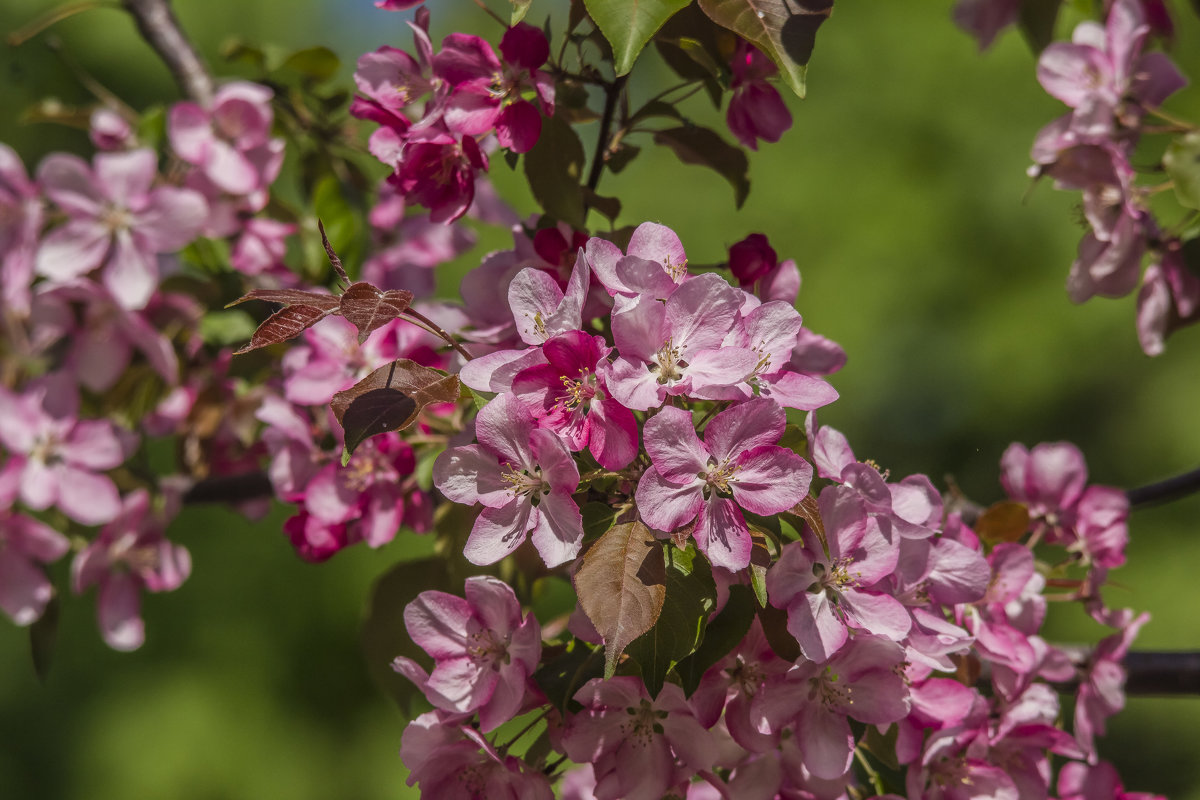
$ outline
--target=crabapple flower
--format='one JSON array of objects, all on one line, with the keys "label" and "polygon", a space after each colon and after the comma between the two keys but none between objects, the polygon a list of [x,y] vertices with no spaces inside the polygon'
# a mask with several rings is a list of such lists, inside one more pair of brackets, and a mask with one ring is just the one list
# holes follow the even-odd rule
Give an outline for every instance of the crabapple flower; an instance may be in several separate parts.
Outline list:
[{"label": "crabapple flower", "polygon": [[440,711],[431,711],[417,717],[405,728],[400,749],[401,760],[410,770],[408,785],[420,784],[422,795],[447,800],[553,800],[554,796],[546,777],[515,757],[502,755],[476,730],[469,726],[461,715],[453,715]]},{"label": "crabapple flower", "polygon": [[697,437],[691,413],[674,407],[664,407],[644,425],[645,448],[653,463],[640,479],[636,492],[637,509],[648,526],[670,532],[696,518],[693,534],[699,550],[716,566],[738,571],[749,565],[753,541],[740,508],[762,515],[772,515],[791,508],[807,494],[813,469],[802,457],[776,444],[782,436],[787,422],[782,408],[770,400],[760,398],[729,408],[712,418],[706,429],[704,443]]},{"label": "crabapple flower", "polygon": [[624,295],[633,297],[644,294],[650,294],[657,298],[666,298],[688,278],[686,253],[677,235],[667,227],[657,223],[645,222],[637,227],[631,237],[625,253],[613,243],[597,237],[589,239],[584,249],[584,254],[597,280],[611,296]]},{"label": "crabapple flower", "polygon": [[586,259],[581,257],[576,260],[565,293],[550,274],[536,268],[528,267],[520,271],[509,285],[508,300],[520,336],[525,343],[538,346],[551,337],[563,332],[578,330],[582,327],[582,311],[590,281],[590,271]]},{"label": "crabapple flower", "polygon": [[21,160],[9,146],[0,143],[0,297],[6,310],[25,317],[30,311],[30,287],[32,283],[38,238],[43,219],[42,203],[36,185],[30,181]]},{"label": "crabapple flower", "polygon": [[1169,248],[1158,260],[1147,267],[1137,301],[1137,328],[1139,341],[1144,352],[1150,356],[1160,355],[1164,351],[1166,338],[1175,329],[1200,320],[1200,278],[1189,271],[1177,249]]},{"label": "crabapple flower", "polygon": [[794,304],[799,293],[801,278],[794,260],[789,259],[779,263],[776,251],[769,244],[766,236],[760,233],[754,233],[729,248],[729,267],[741,289],[752,291],[757,287],[756,295],[764,301],[781,300],[790,305]]},{"label": "crabapple flower", "polygon": [[802,542],[789,543],[767,574],[767,589],[771,604],[788,612],[787,630],[795,637],[805,657],[819,664],[826,661],[847,643],[850,628],[900,642],[910,630],[912,619],[903,605],[887,591],[885,580],[896,568],[900,550],[891,540],[885,517],[869,514],[862,498],[849,487],[830,486],[822,490],[817,502],[825,528],[829,554],[806,524]]},{"label": "crabapple flower", "polygon": [[195,237],[209,212],[204,198],[195,191],[167,186],[151,188],[157,172],[157,156],[151,149],[96,154],[93,168],[76,156],[60,153],[49,155],[38,168],[38,179],[50,199],[67,215],[67,222],[48,233],[38,249],[36,271],[56,283],[65,282],[102,268],[102,282],[125,308],[138,309],[146,305],[158,282],[157,254],[178,251]]},{"label": "crabapple flower", "polygon": [[182,160],[197,167],[209,181],[225,193],[232,195],[248,195],[266,188],[277,170],[263,170],[263,165],[274,161],[272,150],[279,146],[279,141],[272,142],[270,135],[273,118],[271,103],[273,91],[265,86],[245,81],[236,81],[226,84],[217,90],[208,109],[191,102],[179,102],[172,107],[168,120],[168,135],[173,152]]},{"label": "crabapple flower", "polygon": [[685,395],[715,387],[732,387],[753,373],[760,360],[760,355],[750,348],[722,346],[739,320],[739,310],[745,295],[716,274],[708,273],[686,281],[671,293],[663,304],[650,294],[618,299],[612,315],[613,336],[620,353],[613,365],[609,386],[614,397],[629,409],[646,410],[660,406],[669,395]]},{"label": "crabapple flower", "polygon": [[1090,766],[1077,761],[1065,764],[1060,771],[1057,784],[1058,794],[1061,800],[1127,800],[1165,800],[1164,796],[1147,793],[1126,791],[1115,768],[1109,762],[1101,762]]},{"label": "crabapple flower", "polygon": [[792,125],[792,118],[780,94],[766,79],[779,72],[773,62],[753,45],[739,38],[730,65],[732,76],[730,85],[732,94],[727,111],[726,119],[729,129],[742,144],[752,150],[757,150],[757,141],[777,142]]},{"label": "crabapple flower", "polygon": [[1125,705],[1124,685],[1126,678],[1126,670],[1122,662],[1142,626],[1151,618],[1147,612],[1136,616],[1127,610],[1113,615],[1112,624],[1120,629],[1117,633],[1102,640],[1095,647],[1085,667],[1077,694],[1074,718],[1074,735],[1092,763],[1096,762],[1095,736],[1104,736],[1107,718],[1119,712]]},{"label": "crabapple flower", "polygon": [[11,510],[19,490],[21,464],[14,458],[0,472],[0,608],[19,626],[29,625],[40,618],[54,594],[53,586],[37,563],[48,564],[58,560],[70,550],[70,544],[66,537],[39,521]]},{"label": "crabapple flower", "polygon": [[702,770],[710,770],[716,759],[716,746],[710,733],[701,726],[679,687],[670,683],[665,684],[657,697],[651,701],[640,678],[632,676],[619,676],[606,680],[592,679],[574,695],[574,699],[585,707],[569,719],[562,737],[562,747],[572,762],[593,764],[596,781],[594,795],[597,800],[658,800],[673,786]]},{"label": "crabapple flower", "polygon": [[528,534],[547,566],[556,566],[576,557],[583,541],[582,516],[571,495],[580,482],[577,465],[560,438],[551,430],[537,427],[531,414],[515,396],[504,393],[487,404],[476,417],[477,444],[451,448],[437,458],[433,472],[435,486],[451,501],[466,504],[480,503],[485,506],[475,523],[464,548],[465,557],[474,564],[493,564],[516,550]]},{"label": "crabapple flower", "polygon": [[162,535],[166,520],[151,511],[149,494],[141,488],[124,497],[120,513],[72,562],[72,588],[78,595],[90,586],[98,584],[97,615],[103,639],[111,647],[122,652],[138,649],[144,642],[144,623],[141,617],[141,591],[162,592],[176,590],[190,574],[191,564],[189,553],[183,546],[171,543]]},{"label": "crabapple flower", "polygon": [[609,365],[606,357],[610,351],[601,336],[593,336],[580,331],[567,331],[548,340],[540,349],[547,363],[529,367],[518,373],[512,380],[512,392],[529,410],[541,426],[558,432],[565,440],[569,449],[575,451],[588,447],[602,467],[618,471],[631,463],[637,454],[637,423],[632,412],[606,394],[605,379]]},{"label": "crabapple flower", "polygon": [[499,579],[488,576],[472,576],[465,581],[465,599],[439,591],[424,591],[404,609],[405,624],[411,639],[436,660],[433,672],[429,674],[410,658],[398,657],[393,661],[393,668],[417,684],[432,704],[441,710],[465,714],[478,711],[481,731],[489,732],[515,716],[524,701],[527,680],[537,667],[541,651],[540,626],[532,614],[522,617],[520,606],[511,588]]},{"label": "crabapple flower", "polygon": [[121,150],[133,146],[136,142],[131,125],[122,115],[107,107],[98,107],[92,113],[89,123],[89,137],[95,147],[100,150]]},{"label": "crabapple flower", "polygon": [[55,506],[72,519],[85,525],[109,523],[120,512],[121,504],[116,485],[103,471],[120,466],[132,449],[132,442],[107,420],[83,420],[76,418],[72,408],[62,415],[53,415],[46,407],[59,401],[71,408],[77,403],[50,396],[52,390],[44,385],[17,396],[0,386],[0,442],[13,454],[20,465],[19,497],[29,508],[40,511]]}]

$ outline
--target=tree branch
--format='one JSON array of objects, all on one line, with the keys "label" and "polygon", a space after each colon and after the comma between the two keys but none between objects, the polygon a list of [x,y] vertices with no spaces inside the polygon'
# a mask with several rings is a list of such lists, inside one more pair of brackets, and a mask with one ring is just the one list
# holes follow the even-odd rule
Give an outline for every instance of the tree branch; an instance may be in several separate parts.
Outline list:
[{"label": "tree branch", "polygon": [[213,80],[206,67],[192,44],[181,29],[168,0],[122,0],[122,4],[133,17],[142,36],[163,61],[186,96],[201,105],[209,105],[213,95]]},{"label": "tree branch", "polygon": [[1174,651],[1161,652],[1155,651],[1131,651],[1125,656],[1123,663],[1127,671],[1125,690],[1127,695],[1149,696],[1200,695],[1200,652]]},{"label": "tree branch", "polygon": [[612,82],[605,85],[605,102],[595,150],[586,186],[594,192],[597,189],[605,162],[605,153],[609,145],[611,134],[611,129],[615,114],[617,102],[624,88],[627,76],[619,76]]},{"label": "tree branch", "polygon": [[1132,508],[1143,507],[1179,499],[1200,490],[1200,468],[1156,483],[1129,490],[1125,493]]},{"label": "tree branch", "polygon": [[238,474],[215,476],[197,481],[183,494],[182,501],[184,505],[211,503],[236,503],[272,497],[274,493],[272,485],[266,473],[259,471]]}]

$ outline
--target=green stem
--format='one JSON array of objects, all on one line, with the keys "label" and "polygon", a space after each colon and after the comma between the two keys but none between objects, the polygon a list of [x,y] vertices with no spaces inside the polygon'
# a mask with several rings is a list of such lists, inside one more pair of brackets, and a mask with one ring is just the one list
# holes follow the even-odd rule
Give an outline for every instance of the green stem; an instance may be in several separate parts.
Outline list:
[{"label": "green stem", "polygon": [[81,13],[99,8],[118,8],[117,4],[112,0],[83,0],[80,2],[67,4],[51,10],[36,18],[7,36],[7,41],[10,46],[19,46],[50,27],[59,22]]}]

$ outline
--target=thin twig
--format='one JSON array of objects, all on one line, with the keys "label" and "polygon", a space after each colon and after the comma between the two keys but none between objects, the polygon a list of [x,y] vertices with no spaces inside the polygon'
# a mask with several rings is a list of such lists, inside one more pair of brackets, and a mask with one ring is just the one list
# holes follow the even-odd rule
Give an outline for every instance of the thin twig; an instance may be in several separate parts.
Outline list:
[{"label": "thin twig", "polygon": [[235,503],[272,497],[274,493],[270,479],[262,470],[238,474],[215,476],[196,481],[183,495],[182,502],[186,505],[212,503]]},{"label": "thin twig", "polygon": [[443,339],[449,344],[467,360],[472,360],[473,356],[467,351],[447,332],[431,320],[410,307],[404,313],[405,316],[410,317],[417,322],[422,324],[426,329]]},{"label": "thin twig", "polygon": [[59,22],[81,13],[100,8],[119,8],[115,0],[84,0],[80,2],[66,4],[50,10],[15,31],[11,32],[6,38],[8,44],[15,47],[23,44],[30,39]]},{"label": "thin twig", "polygon": [[183,32],[167,0],[122,0],[122,4],[133,17],[142,36],[163,61],[186,96],[201,105],[211,104],[214,89],[212,77],[192,44]]},{"label": "thin twig", "polygon": [[1186,473],[1172,477],[1162,481],[1129,490],[1125,493],[1132,508],[1138,508],[1175,500],[1200,491],[1200,468]]},{"label": "thin twig", "polygon": [[586,186],[594,192],[597,188],[600,180],[605,162],[605,153],[608,147],[611,134],[611,129],[618,100],[625,86],[626,76],[619,76],[611,83],[605,85],[605,102],[595,150]]},{"label": "thin twig", "polygon": [[45,44],[74,76],[79,83],[99,100],[131,124],[135,124],[141,115],[135,110],[81,67],[66,51],[58,37],[47,37]]}]

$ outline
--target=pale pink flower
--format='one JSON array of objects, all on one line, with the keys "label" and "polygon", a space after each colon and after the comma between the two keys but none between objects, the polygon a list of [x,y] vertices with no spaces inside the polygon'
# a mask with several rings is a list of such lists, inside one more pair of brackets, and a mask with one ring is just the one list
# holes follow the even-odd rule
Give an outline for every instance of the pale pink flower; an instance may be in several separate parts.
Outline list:
[{"label": "pale pink flower", "polygon": [[571,495],[579,484],[578,468],[562,440],[552,430],[537,427],[530,412],[512,394],[503,394],[488,403],[475,418],[478,444],[450,448],[437,458],[433,472],[435,486],[451,501],[466,504],[480,503],[485,506],[475,523],[464,548],[466,559],[477,564],[489,564],[501,560],[524,542],[527,533],[547,566],[556,566],[576,557],[583,542],[582,516]]},{"label": "pale pink flower", "polygon": [[42,203],[38,189],[29,179],[21,160],[9,146],[0,143],[0,296],[6,311],[22,316],[28,315],[30,308],[30,295],[38,237],[43,221]]},{"label": "pale pink flower", "polygon": [[58,560],[70,550],[70,544],[66,537],[39,521],[11,510],[19,490],[21,463],[15,459],[8,462],[0,472],[0,607],[17,625],[26,626],[40,618],[54,594],[53,586],[39,564],[48,564]]},{"label": "pale pink flower", "polygon": [[151,511],[149,493],[140,489],[124,497],[120,513],[72,562],[72,586],[75,593],[81,593],[91,585],[98,585],[97,614],[102,636],[111,648],[123,651],[135,650],[144,643],[144,623],[141,617],[141,591],[162,592],[176,590],[191,573],[190,555],[182,545],[173,544],[164,537],[165,517]]},{"label": "pale pink flower", "polygon": [[197,235],[209,211],[203,196],[190,190],[166,186],[151,188],[157,172],[157,155],[148,148],[125,152],[101,153],[94,158],[94,168],[75,156],[59,153],[48,156],[39,167],[38,178],[48,197],[67,215],[67,222],[45,235],[37,255],[36,272],[59,284],[100,269],[102,282],[122,306],[135,309],[144,307],[155,290],[158,280],[157,254],[178,251]]},{"label": "pale pink flower", "polygon": [[172,150],[182,160],[199,168],[206,178],[222,191],[231,195],[248,195],[266,188],[273,180],[272,170],[265,170],[263,166],[274,163],[273,152],[279,145],[278,139],[273,143],[270,135],[273,119],[272,90],[265,86],[245,81],[235,81],[218,88],[208,109],[191,102],[179,102],[172,107],[168,120],[168,134]]},{"label": "pale pink flower", "polygon": [[614,243],[597,237],[589,239],[584,249],[584,254],[595,277],[610,295],[625,295],[633,297],[644,294],[664,299],[689,278],[686,253],[677,235],[667,227],[657,223],[645,222],[636,227],[624,254]]},{"label": "pale pink flower", "polygon": [[597,800],[658,800],[673,786],[702,770],[710,770],[715,760],[716,748],[711,735],[700,725],[678,686],[667,682],[655,700],[650,699],[641,680],[632,676],[620,676],[607,680],[593,679],[576,693],[574,699],[585,707],[569,719],[562,737],[562,746],[569,758],[576,763],[592,763],[596,779],[594,795]]},{"label": "pale pink flower", "polygon": [[670,532],[696,518],[693,538],[712,564],[731,570],[740,570],[749,565],[753,542],[741,508],[760,515],[773,515],[790,508],[807,495],[813,468],[800,455],[777,445],[787,424],[783,410],[772,401],[760,398],[725,409],[708,423],[703,444],[697,436],[690,412],[666,406],[644,425],[645,448],[653,463],[640,479],[635,496],[639,512],[649,527]]},{"label": "pale pink flower", "polygon": [[540,626],[532,614],[524,615],[512,589],[501,580],[488,576],[472,576],[465,581],[465,599],[439,591],[424,591],[404,609],[405,623],[411,639],[436,661],[431,674],[410,659],[398,656],[393,662],[393,668],[417,684],[430,702],[442,710],[460,713],[479,713],[481,731],[487,733],[516,715],[525,699],[527,681],[537,667],[541,651]]},{"label": "pale pink flower", "polygon": [[[52,392],[67,391],[57,382],[32,388],[23,395],[15,395],[0,386],[0,441],[21,465],[19,495],[22,502],[30,508],[41,511],[55,505],[69,517],[85,525],[108,523],[119,513],[121,506],[116,486],[103,472],[121,465],[132,450],[130,434],[120,432],[107,420],[76,418],[76,403],[69,398],[50,396]],[[51,413],[47,407],[65,411],[60,415]]]},{"label": "pale pink flower", "polygon": [[1071,762],[1064,765],[1059,773],[1057,785],[1058,793],[1061,800],[1167,800],[1164,796],[1147,793],[1126,791],[1115,768],[1109,762],[1101,762],[1090,766],[1080,762]]}]

